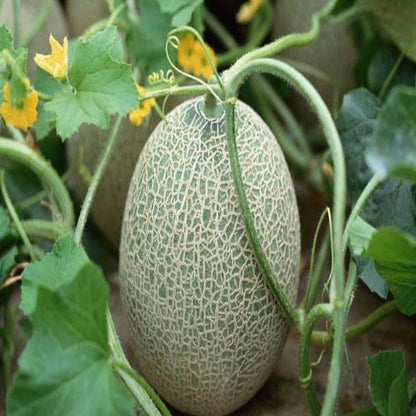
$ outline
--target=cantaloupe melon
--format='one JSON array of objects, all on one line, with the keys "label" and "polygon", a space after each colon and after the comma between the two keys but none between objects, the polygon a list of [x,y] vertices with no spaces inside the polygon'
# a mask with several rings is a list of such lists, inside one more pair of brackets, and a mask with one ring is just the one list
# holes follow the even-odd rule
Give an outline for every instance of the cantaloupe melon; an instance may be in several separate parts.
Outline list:
[{"label": "cantaloupe melon", "polygon": [[[307,75],[319,92],[330,109],[334,108],[334,96],[335,104],[341,102],[342,95],[353,87],[353,68],[357,54],[350,31],[347,24],[339,24],[335,25],[323,24],[319,37],[309,46],[293,48],[284,52],[282,56],[308,64],[322,71],[330,77],[331,83]],[[313,13],[325,5],[328,0],[277,0],[275,16],[274,33],[275,38],[294,32],[303,32],[309,30]],[[312,113],[301,96],[295,96],[294,101],[295,108],[299,117],[312,118]],[[338,100],[335,99],[338,93]]]},{"label": "cantaloupe melon", "polygon": [[[229,413],[249,400],[268,378],[285,342],[289,326],[284,314],[273,298],[249,244],[233,183],[227,152],[224,115],[212,120],[204,115],[202,98],[185,102],[169,114],[166,122],[161,122],[151,135],[140,156],[130,185],[124,216],[120,255],[120,274],[123,304],[131,330],[140,370],[166,401],[183,412],[203,416],[221,416]],[[238,100],[236,108],[237,144],[245,186],[256,229],[269,260],[290,301],[296,302],[300,249],[299,215],[292,181],[280,147],[267,126],[251,108]]]},{"label": "cantaloupe melon", "polygon": [[[33,38],[28,46],[28,70],[29,76],[33,82],[36,71],[36,66],[33,60],[36,53],[50,54],[49,37],[50,32],[59,42],[62,42],[63,37],[69,34],[64,14],[62,10],[61,6],[57,0],[51,0],[48,14],[43,24],[40,29]],[[43,5],[46,0],[20,0],[20,37],[27,33],[28,30],[41,11]],[[0,24],[4,24],[8,27],[12,34],[14,33],[14,23],[13,0],[3,0],[0,4]]]}]

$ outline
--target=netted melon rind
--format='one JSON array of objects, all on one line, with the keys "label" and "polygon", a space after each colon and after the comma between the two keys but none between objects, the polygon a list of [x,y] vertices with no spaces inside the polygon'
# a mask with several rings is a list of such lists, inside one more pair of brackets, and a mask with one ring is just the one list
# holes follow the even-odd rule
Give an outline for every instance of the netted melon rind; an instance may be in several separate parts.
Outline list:
[{"label": "netted melon rind", "polygon": [[[224,120],[208,120],[200,111],[201,100],[185,102],[168,115],[167,121],[158,125],[142,151],[130,185],[124,217],[120,254],[120,271],[123,304],[129,321],[140,369],[165,400],[181,411],[194,415],[217,416],[228,414],[248,401],[262,385],[270,374],[287,337],[288,323],[269,291],[249,245],[236,197],[227,155]],[[281,285],[292,302],[296,300],[300,246],[299,216],[291,178],[281,151],[270,130],[254,111],[239,101],[237,107],[237,143],[247,195],[257,231]]]}]

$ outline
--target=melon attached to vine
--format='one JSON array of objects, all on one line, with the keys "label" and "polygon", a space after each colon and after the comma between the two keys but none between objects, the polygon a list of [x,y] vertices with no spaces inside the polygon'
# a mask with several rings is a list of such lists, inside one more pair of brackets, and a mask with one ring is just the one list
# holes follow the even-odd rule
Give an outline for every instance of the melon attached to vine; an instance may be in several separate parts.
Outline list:
[{"label": "melon attached to vine", "polygon": [[[228,414],[248,401],[267,380],[285,343],[289,327],[287,319],[270,292],[250,246],[236,196],[228,158],[224,114],[212,120],[205,115],[203,99],[186,101],[169,114],[165,122],[161,122],[151,135],[140,156],[130,186],[124,216],[120,255],[120,271],[123,304],[129,323],[140,369],[161,396],[175,408],[192,415],[217,416]],[[267,126],[251,108],[238,100],[236,107],[237,145],[245,187],[256,230],[268,258],[288,298],[294,303],[297,295],[300,248],[299,216],[291,177],[279,145]]]}]

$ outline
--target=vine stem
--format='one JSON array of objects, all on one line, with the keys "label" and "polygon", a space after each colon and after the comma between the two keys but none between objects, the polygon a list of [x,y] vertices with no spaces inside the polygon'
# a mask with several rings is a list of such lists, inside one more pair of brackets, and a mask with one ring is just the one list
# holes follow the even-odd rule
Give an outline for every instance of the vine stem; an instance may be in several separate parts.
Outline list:
[{"label": "vine stem", "polygon": [[131,367],[124,362],[117,361],[113,361],[114,366],[133,379],[145,390],[148,395],[156,405],[160,411],[163,416],[171,416],[171,413],[163,402],[153,389],[146,381],[146,380],[134,371],[133,371]]},{"label": "vine stem", "polygon": [[328,304],[318,304],[311,309],[307,315],[300,339],[299,360],[299,379],[302,390],[303,389],[305,396],[313,415],[318,415],[321,409],[321,405],[312,387],[312,366],[310,360],[310,350],[311,338],[313,333],[313,329],[317,321],[323,318],[330,318],[332,314],[332,307]]},{"label": "vine stem", "polygon": [[[329,247],[330,237],[332,234],[331,213],[328,207],[327,207],[322,214],[318,222],[313,239],[311,254],[310,264],[306,289],[304,298],[301,303],[305,311],[309,311],[312,307],[316,297],[321,280],[321,274],[323,266],[327,256],[327,252]],[[316,272],[314,272],[315,258],[316,247],[320,230],[326,215],[328,218],[330,232],[326,234],[319,253],[319,264]],[[331,248],[333,245],[331,240],[331,242]]]},{"label": "vine stem", "polygon": [[[352,340],[367,332],[385,318],[390,315],[397,311],[397,306],[394,300],[385,303],[361,320],[347,328],[345,332],[347,340]],[[316,344],[327,344],[331,339],[331,334],[325,331],[314,331],[311,338],[312,342]]]},{"label": "vine stem", "polygon": [[[385,179],[375,173],[367,184],[357,200],[354,205],[348,218],[345,228],[343,238],[343,250],[345,251],[347,248],[349,236],[349,232],[352,224],[358,217],[359,213],[371,195],[377,187]],[[356,285],[357,277],[356,273],[348,276],[346,284],[345,294],[344,298],[347,309],[351,306],[354,289]]]},{"label": "vine stem", "polygon": [[74,212],[71,198],[62,180],[56,172],[46,160],[29,147],[24,144],[8,139],[0,137],[0,161],[4,159],[24,165],[36,174],[45,187],[51,191],[58,204],[62,218],[59,223],[52,223],[51,221],[39,220],[32,220],[22,221],[25,230],[29,237],[37,237],[41,235],[53,240],[58,236],[72,231],[74,220]]},{"label": "vine stem", "polygon": [[118,116],[111,130],[107,145],[105,148],[101,158],[92,178],[84,200],[75,230],[74,237],[76,243],[80,244],[84,228],[97,190],[110,158],[117,141],[119,129],[122,121],[122,117]]},{"label": "vine stem", "polygon": [[285,314],[299,330],[301,327],[301,316],[290,302],[281,287],[273,269],[267,259],[255,230],[253,218],[251,214],[246,195],[242,178],[241,169],[238,157],[235,130],[235,103],[229,101],[225,103],[225,120],[228,154],[234,183],[239,203],[240,208],[245,226],[250,244],[260,267],[264,273],[269,287],[274,297],[278,302]]},{"label": "vine stem", "polygon": [[263,15],[256,18],[260,21],[260,23],[257,30],[252,31],[253,36],[249,39],[247,43],[239,47],[233,47],[230,51],[222,53],[217,55],[218,66],[222,67],[232,63],[237,59],[240,58],[251,51],[257,47],[263,42],[267,35],[270,29],[271,24],[273,20],[272,12],[273,10],[268,0],[263,5],[261,11]]},{"label": "vine stem", "polygon": [[312,42],[319,34],[321,21],[329,16],[336,4],[338,0],[330,0],[323,8],[313,14],[311,21],[311,27],[308,32],[300,33],[295,33],[284,36],[260,48],[252,50],[241,57],[230,69],[234,71],[245,66],[249,62],[253,60],[272,56],[290,47],[295,47],[304,46]]},{"label": "vine stem", "polygon": [[[236,158],[237,162],[230,162],[238,166],[238,157],[236,153],[236,148],[231,148],[235,142],[234,121],[234,107],[231,103],[235,98],[239,88],[246,78],[253,72],[264,72],[280,77],[291,85],[302,94],[315,112],[322,126],[323,133],[328,143],[334,165],[333,231],[334,253],[334,270],[330,296],[330,300],[333,307],[333,323],[335,327],[332,354],[328,378],[328,387],[326,392],[322,410],[322,416],[333,416],[338,391],[344,347],[345,308],[344,295],[344,261],[345,253],[343,247],[343,234],[345,215],[346,193],[346,173],[342,145],[334,122],[328,109],[319,94],[307,79],[295,69],[280,61],[268,58],[245,61],[244,66],[235,65],[224,74],[227,87],[226,121],[227,139],[230,143],[229,147],[230,157]],[[247,203],[244,199],[245,193],[239,169],[233,168],[233,175],[241,208]],[[250,212],[247,208],[244,216],[247,227],[252,219]],[[285,299],[278,293],[276,297],[281,305],[285,307]],[[286,311],[293,320],[293,313],[290,309]]]}]

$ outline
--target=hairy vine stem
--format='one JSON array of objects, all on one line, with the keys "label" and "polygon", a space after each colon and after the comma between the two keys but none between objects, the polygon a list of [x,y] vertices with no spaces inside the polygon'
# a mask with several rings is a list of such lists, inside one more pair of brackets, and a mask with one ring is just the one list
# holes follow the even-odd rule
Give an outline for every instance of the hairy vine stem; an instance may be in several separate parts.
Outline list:
[{"label": "hairy vine stem", "polygon": [[311,338],[313,333],[313,329],[317,321],[324,318],[331,318],[332,314],[332,307],[328,304],[318,304],[313,307],[307,315],[305,321],[300,340],[299,359],[299,378],[300,384],[304,392],[305,396],[313,415],[319,415],[321,409],[321,405],[312,387],[312,366],[310,360],[310,350]]},{"label": "hairy vine stem", "polygon": [[[341,142],[334,122],[329,111],[319,94],[305,77],[296,70],[283,62],[267,58],[244,61],[244,65],[235,65],[224,73],[224,80],[227,87],[227,101],[236,96],[239,88],[244,81],[251,73],[258,72],[268,73],[281,78],[287,82],[302,94],[315,112],[322,126],[324,135],[328,143],[334,165],[333,235],[334,247],[334,271],[330,297],[331,304],[333,308],[333,320],[334,330],[333,347],[328,379],[328,386],[323,405],[322,416],[332,416],[334,411],[338,391],[344,347],[345,310],[344,293],[345,280],[344,275],[344,262],[345,252],[343,248],[343,236],[345,215],[346,193],[346,177],[345,164]],[[234,105],[226,103],[226,130],[233,176],[244,219],[253,249],[259,262],[262,262],[261,248],[254,230],[250,230],[252,217],[248,207],[239,167],[235,144],[234,119]],[[277,287],[272,291],[279,303],[291,319],[298,324],[297,313],[292,306],[288,307],[284,294]],[[273,282],[272,274],[266,273],[268,283]]]},{"label": "hairy vine stem", "polygon": [[112,153],[117,141],[119,129],[122,121],[122,117],[118,116],[114,124],[109,137],[107,145],[104,150],[101,158],[93,176],[83,203],[76,227],[74,237],[77,244],[80,244],[83,232],[95,195]]}]

